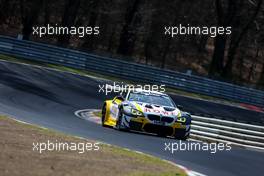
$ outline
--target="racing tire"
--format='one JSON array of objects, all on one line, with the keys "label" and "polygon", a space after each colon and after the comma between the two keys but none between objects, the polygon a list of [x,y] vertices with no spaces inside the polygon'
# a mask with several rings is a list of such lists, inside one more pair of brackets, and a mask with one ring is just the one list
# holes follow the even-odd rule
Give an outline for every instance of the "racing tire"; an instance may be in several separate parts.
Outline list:
[{"label": "racing tire", "polygon": [[103,127],[104,127],[108,126],[104,124],[105,120],[106,112],[106,105],[103,105],[102,112],[101,123]]},{"label": "racing tire", "polygon": [[164,133],[160,132],[156,134],[158,135],[156,136],[161,137],[166,137],[168,136]]},{"label": "racing tire", "polygon": [[174,138],[178,140],[184,140],[184,141],[188,139],[189,137],[190,132],[189,134],[190,130],[190,129],[187,131],[183,130],[179,131],[175,134]]}]

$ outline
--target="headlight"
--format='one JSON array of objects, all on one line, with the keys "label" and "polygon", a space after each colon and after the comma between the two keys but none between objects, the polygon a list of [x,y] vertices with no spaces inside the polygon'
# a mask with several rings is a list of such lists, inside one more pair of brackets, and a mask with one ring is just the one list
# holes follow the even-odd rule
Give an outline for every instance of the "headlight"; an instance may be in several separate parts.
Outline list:
[{"label": "headlight", "polygon": [[131,108],[131,114],[137,116],[143,116],[143,113],[135,109]]},{"label": "headlight", "polygon": [[178,117],[177,120],[177,122],[185,123],[186,122],[186,118],[184,117]]},{"label": "headlight", "polygon": [[143,113],[139,111],[138,110],[133,108],[129,106],[125,106],[123,110],[124,110],[124,113],[128,115],[139,116],[143,116]]}]

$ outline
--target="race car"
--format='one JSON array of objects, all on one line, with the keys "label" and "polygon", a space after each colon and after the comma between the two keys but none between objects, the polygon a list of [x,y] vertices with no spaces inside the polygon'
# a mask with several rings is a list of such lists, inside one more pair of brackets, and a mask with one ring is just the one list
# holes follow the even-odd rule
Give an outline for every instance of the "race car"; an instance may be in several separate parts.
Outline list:
[{"label": "race car", "polygon": [[118,95],[114,99],[105,101],[102,107],[102,126],[109,126],[119,130],[131,130],[140,131],[148,133],[152,133],[156,134],[160,136],[169,136],[184,140],[188,138],[190,133],[191,117],[189,113],[181,111],[175,104],[171,98],[167,94],[155,91],[135,90],[130,90],[125,93]]}]

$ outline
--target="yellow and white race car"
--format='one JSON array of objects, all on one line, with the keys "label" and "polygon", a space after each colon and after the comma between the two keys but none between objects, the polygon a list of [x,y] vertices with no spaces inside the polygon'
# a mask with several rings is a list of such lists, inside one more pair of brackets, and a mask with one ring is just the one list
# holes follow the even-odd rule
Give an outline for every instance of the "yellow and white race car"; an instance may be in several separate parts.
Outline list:
[{"label": "yellow and white race car", "polygon": [[180,139],[184,140],[188,138],[190,133],[191,117],[189,113],[181,111],[175,104],[171,98],[167,94],[159,92],[154,91],[136,90],[130,90],[114,98],[115,99],[105,101],[102,108],[102,126],[110,126],[116,129],[121,130],[132,130],[141,131],[149,133],[154,133],[160,136],[171,136]]}]

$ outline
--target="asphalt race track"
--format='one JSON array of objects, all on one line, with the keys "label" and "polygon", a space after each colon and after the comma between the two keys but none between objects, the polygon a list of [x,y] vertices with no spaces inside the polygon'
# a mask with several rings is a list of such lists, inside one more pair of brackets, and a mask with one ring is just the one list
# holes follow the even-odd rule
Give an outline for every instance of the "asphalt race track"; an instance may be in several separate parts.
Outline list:
[{"label": "asphalt race track", "polygon": [[[77,118],[74,114],[75,110],[92,108],[99,109],[104,99],[107,98],[104,94],[98,92],[98,84],[104,84],[104,82],[96,79],[34,67],[23,65],[4,62],[0,62],[0,112],[12,116],[16,119],[58,130],[66,133],[97,140],[124,147],[144,152],[162,158],[170,160],[198,172],[212,176],[263,175],[264,171],[263,162],[264,164],[264,152],[247,150],[247,149],[234,148],[230,151],[220,151],[215,154],[209,152],[195,151],[177,152],[172,154],[164,150],[164,142],[179,142],[177,140],[133,133],[120,132],[109,128],[104,128],[94,123]],[[256,112],[244,110],[237,108],[231,107],[205,102],[205,107],[201,100],[194,100],[178,96],[175,101],[179,101],[187,108],[193,105],[195,109],[217,115],[219,113],[224,116],[226,112],[230,117],[253,118],[254,115],[262,116]],[[28,147],[32,147],[30,143]]]},{"label": "asphalt race track", "polygon": [[170,95],[178,105],[179,104],[183,106],[185,110],[191,113],[198,115],[228,120],[257,125],[263,125],[264,123],[264,113],[262,113],[245,109],[239,108],[234,106],[230,106],[218,103],[213,103],[210,101],[204,101],[197,99],[193,99],[181,96],[174,95]]}]

